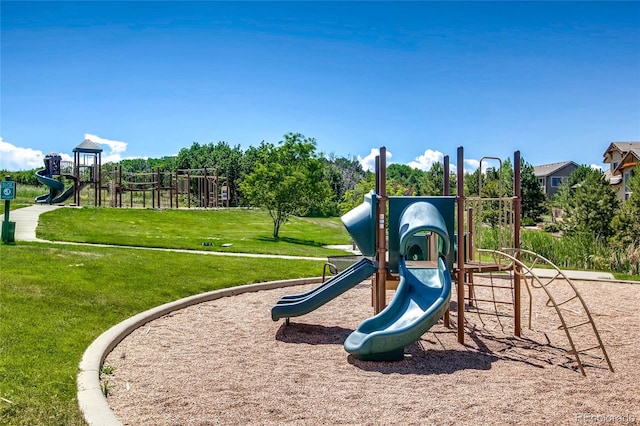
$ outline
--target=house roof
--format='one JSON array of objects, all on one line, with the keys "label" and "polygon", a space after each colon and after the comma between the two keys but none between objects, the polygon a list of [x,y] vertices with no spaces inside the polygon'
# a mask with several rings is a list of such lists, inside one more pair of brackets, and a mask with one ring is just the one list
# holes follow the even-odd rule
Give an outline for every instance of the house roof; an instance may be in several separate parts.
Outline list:
[{"label": "house roof", "polygon": [[625,154],[629,152],[635,152],[636,157],[640,157],[640,142],[634,141],[629,142],[612,142],[604,153],[604,163],[609,163],[611,160],[611,154],[613,151],[617,151],[624,157]]},{"label": "house roof", "polygon": [[640,159],[640,150],[630,150],[624,154],[617,166],[612,172],[613,175],[622,174],[623,170],[631,167],[635,167],[638,163]]},{"label": "house roof", "polygon": [[73,152],[92,153],[100,153],[104,150],[100,147],[100,145],[88,139],[86,139],[76,147],[73,150]]},{"label": "house roof", "polygon": [[549,176],[569,165],[573,165],[577,168],[579,165],[572,161],[565,161],[563,162],[553,163],[544,165],[534,166],[534,173],[536,177],[544,177]]},{"label": "house roof", "polygon": [[612,175],[610,169],[609,171],[608,169],[604,171],[604,179],[608,181],[610,185],[616,185],[622,182],[622,176],[620,175]]}]

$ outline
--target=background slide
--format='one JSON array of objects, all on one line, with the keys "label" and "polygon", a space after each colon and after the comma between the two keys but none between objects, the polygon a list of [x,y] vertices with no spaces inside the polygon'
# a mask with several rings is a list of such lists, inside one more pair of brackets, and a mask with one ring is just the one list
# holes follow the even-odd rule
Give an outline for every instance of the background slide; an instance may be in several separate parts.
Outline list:
[{"label": "background slide", "polygon": [[38,203],[44,203],[53,204],[63,202],[74,194],[74,185],[71,186],[65,190],[64,185],[60,180],[45,176],[46,169],[36,171],[36,176],[38,181],[50,189],[50,193],[36,197],[35,201]]},{"label": "background slide", "polygon": [[363,258],[351,266],[325,282],[319,286],[307,292],[293,295],[283,296],[271,310],[272,319],[276,321],[281,318],[286,318],[304,315],[318,308],[356,285],[369,277],[374,273],[376,268],[374,262],[367,258]]},{"label": "background slide", "polygon": [[442,317],[449,304],[451,289],[451,274],[444,257],[440,256],[437,262],[410,262],[408,267],[403,258],[399,258],[399,270],[401,278],[396,293],[388,306],[377,315],[364,321],[345,341],[344,348],[361,360],[381,360],[388,361],[404,359],[404,347],[416,341]]}]

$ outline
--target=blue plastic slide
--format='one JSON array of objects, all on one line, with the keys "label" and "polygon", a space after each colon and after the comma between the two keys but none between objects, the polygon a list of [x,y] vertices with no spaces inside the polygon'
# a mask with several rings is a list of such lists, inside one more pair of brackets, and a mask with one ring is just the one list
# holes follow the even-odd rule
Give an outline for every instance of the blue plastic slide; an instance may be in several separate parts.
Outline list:
[{"label": "blue plastic slide", "polygon": [[35,201],[38,203],[54,204],[63,202],[74,194],[74,185],[71,186],[65,190],[64,185],[62,182],[54,178],[46,176],[46,169],[36,171],[36,177],[38,181],[49,188],[50,192],[46,194],[36,197]]},{"label": "blue plastic slide", "polygon": [[388,306],[377,315],[362,322],[354,332],[348,336],[344,344],[345,350],[363,360],[401,360],[404,356],[404,347],[416,341],[442,317],[449,304],[451,289],[451,273],[445,257],[441,255],[434,261],[422,260],[407,262],[404,257],[413,251],[414,235],[431,231],[440,237],[442,253],[449,253],[450,241],[445,221],[435,206],[426,202],[417,202],[408,206],[401,215],[399,226],[400,245],[398,265],[400,280],[396,293]]},{"label": "blue plastic slide", "polygon": [[399,259],[400,282],[394,297],[388,306],[377,315],[362,322],[355,332],[349,335],[344,344],[345,349],[359,358],[365,360],[382,360],[387,361],[404,359],[404,347],[416,341],[440,319],[449,305],[451,286],[451,275],[444,257],[439,257],[436,267],[425,265],[433,265],[433,262],[410,262],[413,266],[407,266],[403,258]]},{"label": "blue plastic slide", "polygon": [[286,318],[304,315],[316,309],[350,289],[369,277],[375,272],[375,263],[368,258],[363,258],[343,271],[323,283],[319,286],[307,292],[293,295],[283,296],[271,310],[272,319],[275,321],[282,318]]}]

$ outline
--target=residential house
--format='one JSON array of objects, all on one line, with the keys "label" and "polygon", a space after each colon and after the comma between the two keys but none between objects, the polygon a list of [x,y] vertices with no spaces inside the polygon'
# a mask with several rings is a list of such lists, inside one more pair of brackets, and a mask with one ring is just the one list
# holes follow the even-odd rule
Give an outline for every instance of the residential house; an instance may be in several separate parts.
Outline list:
[{"label": "residential house", "polygon": [[565,161],[556,163],[534,166],[534,173],[548,199],[551,199],[555,193],[556,193],[563,182],[568,179],[572,172],[580,166],[572,161]]},{"label": "residential house", "polygon": [[613,189],[620,200],[626,201],[631,196],[631,191],[628,183],[633,173],[634,167],[639,163],[640,157],[640,142],[612,142],[604,153],[604,163],[610,164],[610,170],[604,171]]}]

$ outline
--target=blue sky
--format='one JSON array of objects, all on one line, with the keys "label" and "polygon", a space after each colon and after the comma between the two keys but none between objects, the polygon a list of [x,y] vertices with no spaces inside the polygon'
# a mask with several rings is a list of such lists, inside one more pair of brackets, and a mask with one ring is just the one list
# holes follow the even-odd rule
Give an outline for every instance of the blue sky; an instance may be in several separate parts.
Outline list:
[{"label": "blue sky", "polygon": [[41,166],[44,153],[68,154],[86,137],[105,145],[103,160],[171,155],[194,143],[225,142],[245,148],[263,141],[278,142],[286,132],[299,132],[316,139],[319,152],[368,159],[372,149],[385,145],[393,162],[425,168],[446,153],[455,161],[457,146],[464,146],[469,169],[481,156],[510,157],[517,148],[531,165],[571,160],[581,164],[601,164],[603,152],[612,141],[640,141],[640,2],[167,2],[32,2],[1,1],[0,168],[25,169]]}]

